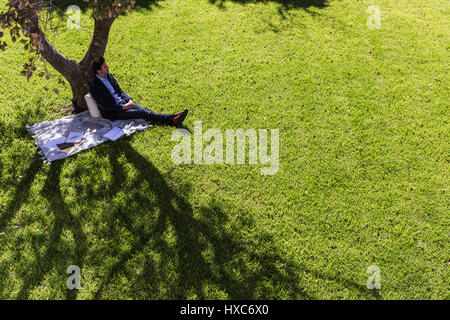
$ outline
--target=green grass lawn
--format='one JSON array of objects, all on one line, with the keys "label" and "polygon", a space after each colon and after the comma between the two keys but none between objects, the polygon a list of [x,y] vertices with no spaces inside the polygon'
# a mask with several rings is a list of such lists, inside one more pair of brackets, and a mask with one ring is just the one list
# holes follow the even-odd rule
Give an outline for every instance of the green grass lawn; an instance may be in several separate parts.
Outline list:
[{"label": "green grass lawn", "polygon": [[[61,108],[70,104],[71,86],[57,86],[55,81],[33,76],[28,83],[19,73],[28,56],[17,42],[0,55],[0,299],[409,299],[450,299],[449,200],[449,4],[446,0],[352,1],[328,1],[166,0],[153,4],[146,1],[131,14],[119,17],[113,25],[105,58],[123,90],[139,104],[158,112],[170,113],[190,108],[185,125],[192,130],[195,121],[202,121],[203,129],[278,129],[280,166],[276,175],[260,175],[261,164],[173,164],[170,153],[177,142],[171,141],[172,127],[156,126],[114,142],[108,142],[48,166],[40,161],[25,125],[61,117]],[[88,12],[82,12],[82,30],[64,30],[52,42],[68,58],[80,61],[89,45],[93,24]],[[366,287],[368,266],[375,265],[381,269],[381,289],[374,292]],[[68,265],[81,267],[81,290],[69,290],[66,286]],[[376,4],[381,10],[381,29],[367,28],[367,6]],[[59,87],[59,96],[50,91]]]}]

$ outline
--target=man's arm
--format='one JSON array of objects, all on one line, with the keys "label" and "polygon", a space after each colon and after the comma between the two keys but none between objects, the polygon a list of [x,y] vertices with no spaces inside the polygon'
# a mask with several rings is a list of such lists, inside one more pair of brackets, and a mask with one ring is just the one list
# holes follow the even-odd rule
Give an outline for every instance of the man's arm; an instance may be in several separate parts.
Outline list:
[{"label": "man's arm", "polygon": [[124,101],[128,101],[132,99],[120,88],[120,87],[118,83],[112,74],[110,73],[111,78],[114,83],[115,84],[111,84],[114,86],[114,85],[118,88],[119,94],[122,98]]},{"label": "man's arm", "polygon": [[97,103],[105,112],[116,112],[122,110],[123,110],[121,105],[119,104],[108,104],[106,99],[100,90],[94,85],[90,86],[90,91],[93,97]]}]

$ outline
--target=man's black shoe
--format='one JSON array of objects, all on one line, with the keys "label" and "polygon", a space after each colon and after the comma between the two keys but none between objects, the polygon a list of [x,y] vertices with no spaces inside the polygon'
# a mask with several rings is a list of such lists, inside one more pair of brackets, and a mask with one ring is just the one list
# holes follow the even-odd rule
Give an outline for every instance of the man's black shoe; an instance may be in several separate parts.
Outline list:
[{"label": "man's black shoe", "polygon": [[172,125],[174,126],[179,125],[184,121],[188,113],[188,109],[184,109],[183,111],[176,113],[173,119],[173,121]]}]

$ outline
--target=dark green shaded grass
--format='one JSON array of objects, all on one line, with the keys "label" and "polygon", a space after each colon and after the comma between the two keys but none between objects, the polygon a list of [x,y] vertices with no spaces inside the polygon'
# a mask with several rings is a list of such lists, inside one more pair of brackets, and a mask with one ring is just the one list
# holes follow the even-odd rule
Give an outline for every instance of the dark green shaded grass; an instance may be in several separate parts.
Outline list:
[{"label": "dark green shaded grass", "polygon": [[[203,129],[280,129],[280,168],[274,176],[260,176],[261,165],[175,165],[169,156],[176,142],[171,141],[172,128],[156,126],[113,143],[109,142],[49,166],[41,163],[24,125],[61,117],[60,108],[70,103],[71,94],[67,86],[58,96],[41,90],[57,81],[33,77],[28,84],[17,72],[28,57],[14,44],[0,55],[0,90],[3,103],[0,113],[1,180],[0,203],[0,297],[8,299],[113,299],[444,299],[449,297],[448,100],[448,8],[445,1],[423,1],[377,2],[382,11],[382,29],[370,30],[366,25],[368,1],[291,2],[181,1],[153,2],[114,22],[106,57],[122,88],[139,104],[160,113],[190,109],[185,125],[192,130],[194,121],[202,121]],[[80,61],[89,42],[90,31],[66,29],[54,42],[65,56]],[[75,291],[66,289],[67,267],[74,264],[82,268],[82,289]],[[381,268],[382,289],[374,293],[366,288],[367,269],[372,264]],[[85,11],[81,24],[90,30],[92,24]]]}]

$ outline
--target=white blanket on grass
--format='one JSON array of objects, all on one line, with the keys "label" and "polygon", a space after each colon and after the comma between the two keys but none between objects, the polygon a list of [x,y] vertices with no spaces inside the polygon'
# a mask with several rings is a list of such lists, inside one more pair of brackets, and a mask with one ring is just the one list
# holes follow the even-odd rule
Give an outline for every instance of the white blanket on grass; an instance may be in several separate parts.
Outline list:
[{"label": "white blanket on grass", "polygon": [[[26,128],[33,137],[40,154],[43,161],[49,163],[56,160],[63,159],[84,150],[91,148],[104,142],[110,140],[103,135],[109,132],[112,128],[117,127],[123,130],[125,136],[129,136],[136,131],[141,131],[145,130],[150,126],[148,122],[139,119],[110,121],[109,119],[91,117],[88,110],[75,115],[71,115],[58,119],[50,121],[43,121],[32,126],[26,125]],[[65,142],[70,132],[84,132],[80,145],[69,154],[59,150],[56,144]]]}]

